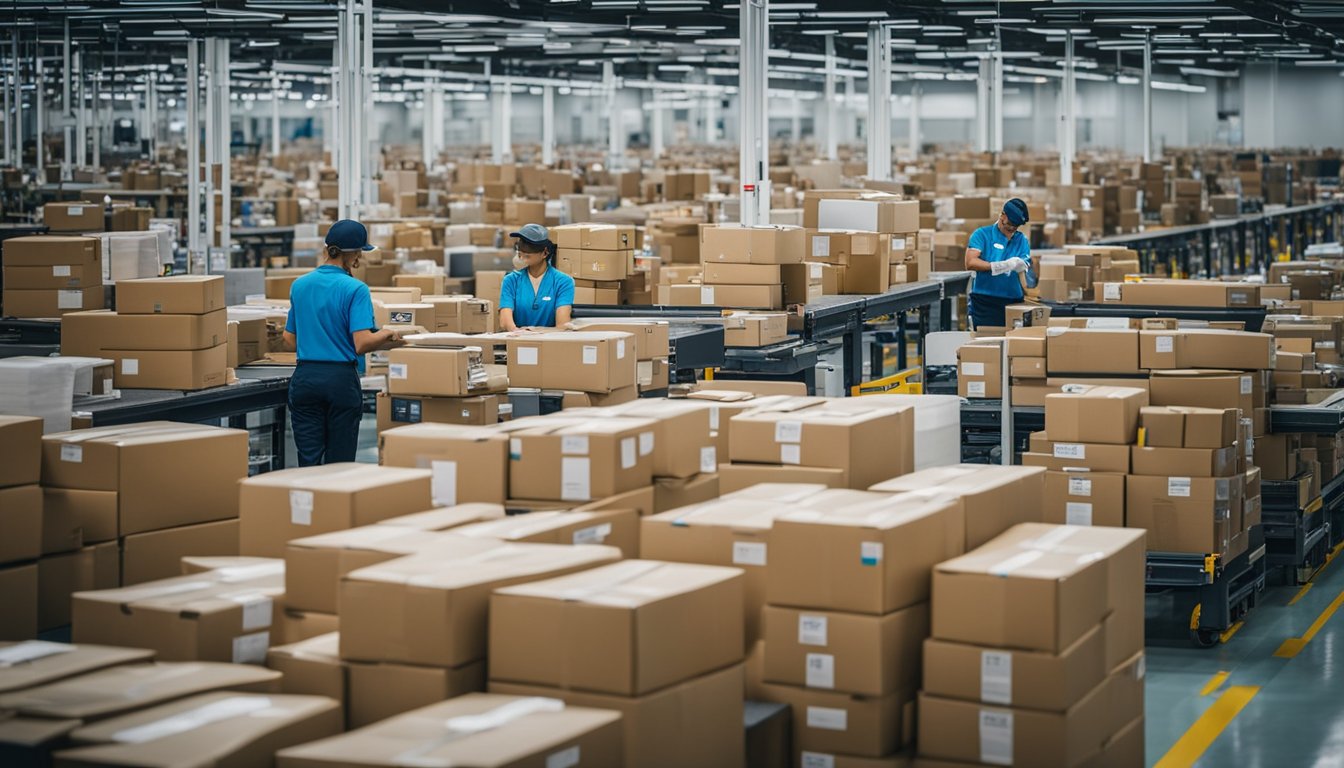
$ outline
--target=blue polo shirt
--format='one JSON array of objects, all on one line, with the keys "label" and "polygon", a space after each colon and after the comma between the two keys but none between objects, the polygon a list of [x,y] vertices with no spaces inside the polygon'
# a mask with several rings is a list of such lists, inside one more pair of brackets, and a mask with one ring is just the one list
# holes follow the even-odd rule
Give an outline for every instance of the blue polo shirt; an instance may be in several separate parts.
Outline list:
[{"label": "blue polo shirt", "polygon": [[[1030,247],[1027,239],[1020,230],[1010,238],[1006,238],[995,223],[975,230],[969,239],[968,248],[979,250],[982,259],[987,262],[998,262],[1017,256],[1030,263]],[[1017,300],[1022,300],[1024,293],[1017,273],[1007,273],[995,276],[988,272],[975,272],[971,293]],[[1034,280],[1029,277],[1029,284],[1034,285]]]},{"label": "blue polo shirt", "polygon": [[575,284],[572,277],[552,267],[547,268],[535,293],[526,268],[508,273],[502,282],[499,309],[512,309],[515,324],[519,327],[554,327],[556,323],[556,312],[559,307],[574,305]]},{"label": "blue polo shirt", "polygon": [[291,303],[285,329],[297,337],[297,357],[299,361],[352,362],[358,359],[352,336],[354,332],[361,330],[377,330],[370,291],[367,285],[335,265],[324,265],[294,280],[290,294]]}]

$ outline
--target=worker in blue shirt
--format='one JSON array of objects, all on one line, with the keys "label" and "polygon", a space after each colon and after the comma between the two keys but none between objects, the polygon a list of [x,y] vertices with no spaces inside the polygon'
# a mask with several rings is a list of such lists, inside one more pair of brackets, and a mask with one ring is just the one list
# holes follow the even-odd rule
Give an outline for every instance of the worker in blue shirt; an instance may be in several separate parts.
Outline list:
[{"label": "worker in blue shirt", "polygon": [[1028,238],[1018,230],[1029,221],[1027,204],[1019,198],[1012,198],[1005,204],[996,223],[979,228],[970,237],[965,257],[965,267],[975,273],[970,296],[970,315],[975,327],[1001,327],[1006,324],[1005,309],[1008,305],[1021,302],[1025,294],[1018,273],[1025,273],[1027,287],[1036,287],[1037,276],[1032,266]]},{"label": "worker in blue shirt", "polygon": [[363,409],[363,398],[356,361],[369,352],[401,345],[394,329],[377,330],[369,287],[351,275],[363,252],[373,250],[365,226],[351,219],[336,222],[327,233],[325,260],[317,269],[296,279],[291,287],[290,304],[284,335],[287,348],[297,351],[297,367],[289,385],[288,401],[294,438],[300,466],[354,461]]},{"label": "worker in blue shirt", "polygon": [[531,222],[509,236],[515,238],[515,270],[506,275],[502,283],[499,305],[501,327],[510,332],[526,328],[563,326],[571,321],[575,289],[574,279],[554,267],[556,245],[550,241],[546,227]]}]

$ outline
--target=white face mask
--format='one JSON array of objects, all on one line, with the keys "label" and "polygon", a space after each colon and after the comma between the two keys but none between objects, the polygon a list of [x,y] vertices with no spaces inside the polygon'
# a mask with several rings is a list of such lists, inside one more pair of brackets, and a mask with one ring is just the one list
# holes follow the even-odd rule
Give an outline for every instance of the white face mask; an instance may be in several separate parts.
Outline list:
[{"label": "white face mask", "polygon": [[513,257],[513,265],[515,270],[527,268],[528,264],[526,259],[520,255],[516,254]]}]

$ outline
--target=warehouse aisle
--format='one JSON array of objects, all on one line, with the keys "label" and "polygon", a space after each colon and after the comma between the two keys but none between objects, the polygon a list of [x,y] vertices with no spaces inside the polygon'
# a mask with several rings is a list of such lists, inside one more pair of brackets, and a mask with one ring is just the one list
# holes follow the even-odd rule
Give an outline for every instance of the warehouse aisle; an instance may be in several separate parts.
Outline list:
[{"label": "warehouse aisle", "polygon": [[1331,561],[1308,589],[1269,587],[1263,602],[1229,640],[1217,649],[1149,646],[1147,657],[1146,745],[1149,764],[1169,768],[1191,765],[1265,767],[1344,765],[1344,713],[1338,687],[1344,668],[1344,617],[1335,613],[1344,601],[1344,563]]}]

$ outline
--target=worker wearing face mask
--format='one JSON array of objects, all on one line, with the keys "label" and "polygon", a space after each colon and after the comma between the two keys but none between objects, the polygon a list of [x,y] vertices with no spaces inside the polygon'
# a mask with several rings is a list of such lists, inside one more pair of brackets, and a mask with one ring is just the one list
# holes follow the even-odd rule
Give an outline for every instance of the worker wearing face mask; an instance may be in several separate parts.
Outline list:
[{"label": "worker wearing face mask", "polygon": [[516,331],[522,328],[563,326],[571,320],[575,286],[573,278],[559,271],[554,265],[556,246],[549,238],[546,228],[536,223],[530,223],[509,235],[515,239],[514,271],[504,277],[500,297],[500,324],[505,331]]},{"label": "worker wearing face mask", "polygon": [[1025,234],[1018,230],[1029,221],[1027,204],[1019,198],[1014,198],[1006,202],[996,222],[978,229],[970,237],[965,257],[965,267],[975,273],[970,294],[970,315],[975,327],[1001,327],[1006,324],[1005,307],[1023,301],[1024,291],[1019,274],[1024,274],[1027,287],[1035,287],[1038,278],[1032,266],[1029,243]]}]

